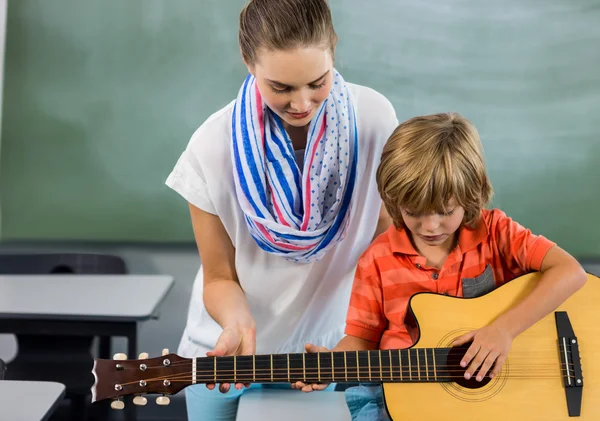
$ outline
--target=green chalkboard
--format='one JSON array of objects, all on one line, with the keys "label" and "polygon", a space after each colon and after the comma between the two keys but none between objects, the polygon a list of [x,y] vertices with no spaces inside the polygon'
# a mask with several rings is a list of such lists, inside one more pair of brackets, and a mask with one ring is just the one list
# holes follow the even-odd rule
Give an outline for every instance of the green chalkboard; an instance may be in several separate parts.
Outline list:
[{"label": "green chalkboard", "polygon": [[[2,239],[9,240],[191,241],[192,237],[186,204],[163,183],[196,127],[212,113],[234,98],[245,73],[237,47],[237,20],[243,1],[183,0],[13,0],[8,5],[1,163]],[[432,0],[425,2],[338,0],[331,2],[336,29],[340,38],[335,61],[347,80],[369,86],[385,94],[394,103],[400,121],[418,114],[457,110],[477,124],[485,146],[489,172],[496,192],[493,204],[536,232],[543,233],[576,255],[600,255],[600,178],[595,167],[600,158],[600,117],[600,1],[466,0]]]}]

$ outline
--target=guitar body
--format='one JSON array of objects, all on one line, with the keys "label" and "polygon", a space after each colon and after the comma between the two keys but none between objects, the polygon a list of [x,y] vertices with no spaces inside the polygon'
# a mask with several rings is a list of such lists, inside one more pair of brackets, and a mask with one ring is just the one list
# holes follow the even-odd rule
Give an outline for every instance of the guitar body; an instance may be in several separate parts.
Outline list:
[{"label": "guitar body", "polygon": [[[571,419],[568,412],[564,377],[560,367],[565,367],[561,355],[566,355],[565,348],[560,347],[555,313],[554,311],[515,339],[501,374],[482,387],[476,389],[464,387],[454,383],[384,383],[383,387],[387,409],[392,419],[396,421],[415,421],[516,420],[555,421]],[[537,283],[540,275],[536,273],[523,276],[510,282],[483,297],[467,299],[424,293],[411,297],[410,307],[417,321],[420,337],[414,347],[449,347],[453,340],[464,333],[487,325],[527,295]],[[600,302],[600,279],[588,274],[588,280],[585,286],[571,297],[555,311],[566,311],[577,340],[583,378],[581,412],[577,419],[584,421],[600,420],[600,313],[598,309]]]}]

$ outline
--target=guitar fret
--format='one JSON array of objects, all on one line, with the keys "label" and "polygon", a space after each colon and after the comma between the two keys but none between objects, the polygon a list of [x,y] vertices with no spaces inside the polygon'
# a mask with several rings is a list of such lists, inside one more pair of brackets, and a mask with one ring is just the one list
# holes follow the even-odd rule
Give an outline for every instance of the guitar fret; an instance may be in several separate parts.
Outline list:
[{"label": "guitar fret", "polygon": [[356,354],[356,358],[357,376],[357,380],[360,381],[360,377],[359,360],[359,353],[357,349]]},{"label": "guitar fret", "polygon": [[408,356],[409,370],[409,378],[412,382],[412,371],[411,362],[410,349],[411,351],[410,347],[407,351]]},{"label": "guitar fret", "polygon": [[256,372],[255,365],[256,367],[255,360],[255,356],[254,354],[252,355],[253,369],[252,367],[253,373],[253,382],[256,382]]},{"label": "guitar fret", "polygon": [[216,357],[217,356],[213,357],[214,363],[214,382],[217,383],[217,361]]},{"label": "guitar fret", "polygon": [[288,352],[287,357],[287,368],[288,378],[288,382],[291,382],[290,371],[290,356]]},{"label": "guitar fret", "polygon": [[391,349],[389,349],[389,357],[390,365],[389,363],[390,369],[390,381],[393,381],[393,373],[392,366],[393,368],[392,360],[392,356]]},{"label": "guitar fret", "polygon": [[426,371],[427,381],[429,381],[429,371],[427,359],[427,350],[426,348],[424,349],[425,359]]},{"label": "guitar fret", "polygon": [[317,368],[318,382],[322,381],[321,380],[320,365],[320,352],[318,352],[317,355]]},{"label": "guitar fret", "polygon": [[371,355],[371,351],[367,351],[368,369],[369,381],[371,381],[371,363],[370,359]]},{"label": "guitar fret", "polygon": [[380,378],[383,382],[382,366],[381,351],[380,349],[378,353],[379,355],[379,362],[380,374]]},{"label": "guitar fret", "polygon": [[335,368],[334,360],[334,356],[333,352],[331,352],[331,356],[332,374],[332,382],[336,381],[335,380],[335,373],[334,366]]},{"label": "guitar fret", "polygon": [[437,383],[437,372],[436,363],[435,354],[435,350],[436,349],[432,350],[433,359],[434,375],[434,379]]},{"label": "guitar fret", "polygon": [[274,381],[273,376],[274,378],[273,369],[273,356],[271,353],[270,358],[271,374],[271,382],[273,382]]},{"label": "guitar fret", "polygon": [[234,370],[234,383],[237,383],[237,360],[235,355],[233,356]]},{"label": "guitar fret", "polygon": [[304,384],[305,383],[307,382],[306,376],[306,372],[305,355],[307,354],[303,353],[302,356],[303,375]]},{"label": "guitar fret", "polygon": [[420,362],[419,360],[419,349],[417,348],[416,350],[415,348],[417,360],[417,367],[418,379],[420,382],[421,378]]},{"label": "guitar fret", "polygon": [[347,361],[347,353],[345,352],[343,353],[344,357],[344,363],[345,377],[346,383],[348,380]]},{"label": "guitar fret", "polygon": [[403,381],[403,375],[402,358],[402,354],[401,350],[398,350],[399,358],[400,376],[400,380]]}]

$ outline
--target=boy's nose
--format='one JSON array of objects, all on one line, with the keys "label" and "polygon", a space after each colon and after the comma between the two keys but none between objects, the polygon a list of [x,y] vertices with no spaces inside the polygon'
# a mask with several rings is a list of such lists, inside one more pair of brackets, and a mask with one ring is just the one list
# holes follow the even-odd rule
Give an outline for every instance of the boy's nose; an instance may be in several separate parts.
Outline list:
[{"label": "boy's nose", "polygon": [[439,234],[435,231],[440,227],[439,218],[435,215],[430,215],[428,216],[424,216],[421,221],[421,225],[424,230],[428,233],[435,234]]}]

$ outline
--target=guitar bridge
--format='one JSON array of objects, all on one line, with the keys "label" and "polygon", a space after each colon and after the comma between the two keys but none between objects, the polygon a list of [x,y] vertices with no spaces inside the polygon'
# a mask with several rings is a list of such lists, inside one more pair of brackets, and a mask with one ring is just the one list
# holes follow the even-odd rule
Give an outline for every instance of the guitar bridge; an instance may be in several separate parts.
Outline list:
[{"label": "guitar bridge", "polygon": [[583,382],[583,377],[578,342],[569,319],[567,312],[562,311],[560,312],[555,312],[555,316],[558,336],[558,343],[561,362],[561,371],[565,388],[568,411],[570,417],[576,417],[580,416],[581,409]]}]

